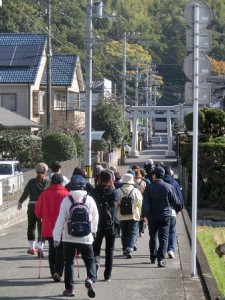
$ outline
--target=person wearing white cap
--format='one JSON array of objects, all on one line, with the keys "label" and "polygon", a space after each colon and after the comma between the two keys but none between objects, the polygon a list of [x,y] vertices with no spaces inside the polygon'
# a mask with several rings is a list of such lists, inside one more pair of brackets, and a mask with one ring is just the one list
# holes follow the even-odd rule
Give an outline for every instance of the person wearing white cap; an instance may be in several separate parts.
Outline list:
[{"label": "person wearing white cap", "polygon": [[[136,240],[137,226],[141,216],[142,200],[142,195],[139,189],[134,187],[135,184],[133,175],[129,173],[123,175],[122,182],[122,187],[117,189],[119,196],[119,200],[116,206],[116,212],[118,220],[120,221],[122,234],[122,240],[123,254],[127,256],[127,258],[132,258],[132,254]],[[128,214],[122,211],[122,202],[124,197],[130,198],[130,211]]]}]

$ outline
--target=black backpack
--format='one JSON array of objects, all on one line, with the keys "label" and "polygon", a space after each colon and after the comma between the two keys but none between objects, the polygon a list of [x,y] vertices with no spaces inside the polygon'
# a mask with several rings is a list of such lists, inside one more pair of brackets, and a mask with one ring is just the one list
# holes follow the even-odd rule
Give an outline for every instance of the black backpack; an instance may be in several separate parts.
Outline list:
[{"label": "black backpack", "polygon": [[133,198],[130,196],[134,189],[134,187],[129,194],[125,194],[125,193],[121,187],[121,189],[124,195],[121,200],[120,205],[120,214],[123,215],[132,215],[133,213],[132,204],[133,202]]},{"label": "black backpack", "polygon": [[102,198],[99,204],[101,212],[100,217],[101,215],[101,224],[103,229],[111,228],[113,225],[113,219],[111,214],[110,209],[108,202],[104,201],[104,198]]},{"label": "black backpack", "polygon": [[87,236],[90,232],[91,234],[91,223],[89,219],[89,209],[85,203],[86,203],[86,196],[84,196],[81,202],[75,202],[72,196],[70,195],[68,196],[72,204],[69,211],[70,215],[70,218],[67,223],[68,227],[68,234],[75,237],[82,237]]}]

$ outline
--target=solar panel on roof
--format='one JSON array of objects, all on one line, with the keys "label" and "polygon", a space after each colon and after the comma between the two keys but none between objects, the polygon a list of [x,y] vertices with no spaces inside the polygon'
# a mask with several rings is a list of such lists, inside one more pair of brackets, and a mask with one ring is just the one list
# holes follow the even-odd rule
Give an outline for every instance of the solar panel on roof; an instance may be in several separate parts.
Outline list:
[{"label": "solar panel on roof", "polygon": [[10,66],[12,61],[13,54],[15,50],[15,46],[13,45],[0,45],[0,64],[1,68],[3,66]]},{"label": "solar panel on roof", "polygon": [[35,65],[36,62],[39,49],[40,46],[36,45],[18,45],[17,44],[16,49],[13,59],[12,66],[31,66]]},{"label": "solar panel on roof", "polygon": [[34,66],[36,62],[40,46],[38,45],[0,45],[0,67],[23,67]]}]

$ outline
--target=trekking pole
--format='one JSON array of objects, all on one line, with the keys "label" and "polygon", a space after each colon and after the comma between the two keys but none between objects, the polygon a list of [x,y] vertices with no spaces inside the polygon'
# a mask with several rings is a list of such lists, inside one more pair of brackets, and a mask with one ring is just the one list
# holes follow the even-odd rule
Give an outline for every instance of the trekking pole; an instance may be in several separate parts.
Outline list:
[{"label": "trekking pole", "polygon": [[[42,263],[42,253],[39,253],[39,272],[38,279],[42,278],[41,277]],[[42,230],[41,232],[41,243],[42,241]]]},{"label": "trekking pole", "polygon": [[79,279],[80,277],[79,267],[78,258],[78,252],[76,247],[75,249],[75,256],[77,268],[78,276]]}]

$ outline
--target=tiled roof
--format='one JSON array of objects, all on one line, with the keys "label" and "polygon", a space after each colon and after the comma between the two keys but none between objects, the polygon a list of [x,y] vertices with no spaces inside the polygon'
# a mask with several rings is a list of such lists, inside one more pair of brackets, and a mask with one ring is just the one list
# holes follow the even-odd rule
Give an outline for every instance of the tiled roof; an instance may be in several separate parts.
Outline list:
[{"label": "tiled roof", "polygon": [[[51,71],[52,76],[51,80],[51,84],[57,86],[71,86],[74,78],[74,75],[76,68],[78,57],[76,54],[58,54],[52,56],[51,64],[51,68],[52,72]],[[47,66],[46,66],[43,78],[41,84],[46,86],[47,82]]]},{"label": "tiled roof", "polygon": [[0,46],[21,45],[30,46],[37,45],[38,50],[36,56],[37,54],[37,59],[35,60],[35,64],[32,66],[0,66],[0,83],[33,83],[35,82],[40,63],[46,44],[47,37],[45,34],[15,33],[0,33]]},{"label": "tiled roof", "polygon": [[33,128],[42,127],[36,123],[20,115],[2,107],[0,107],[0,127],[1,125],[5,128],[21,128],[26,127],[28,128],[35,127]]}]

